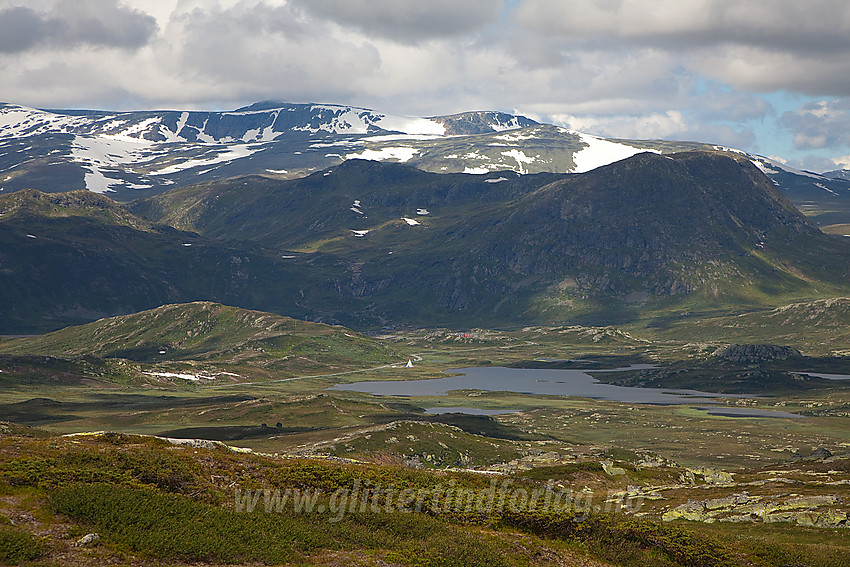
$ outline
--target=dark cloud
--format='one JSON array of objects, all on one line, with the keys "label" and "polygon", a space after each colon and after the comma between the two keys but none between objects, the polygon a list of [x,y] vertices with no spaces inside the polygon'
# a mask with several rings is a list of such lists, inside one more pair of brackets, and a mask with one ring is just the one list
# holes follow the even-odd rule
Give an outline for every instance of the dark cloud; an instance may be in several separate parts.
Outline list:
[{"label": "dark cloud", "polygon": [[361,81],[372,82],[381,62],[380,54],[370,42],[353,42],[334,36],[329,23],[312,21],[287,5],[277,5],[261,2],[256,4],[237,4],[229,8],[192,9],[173,17],[162,35],[171,39],[163,52],[168,54],[168,65],[175,75],[190,75],[209,92],[223,93],[218,97],[236,99],[242,103],[265,99],[351,103],[357,90],[363,88]]},{"label": "dark cloud", "polygon": [[838,99],[836,100],[811,102],[804,105],[793,112],[787,112],[782,115],[779,122],[781,126],[792,132],[795,147],[799,149],[811,149],[838,148],[850,145],[850,99]]},{"label": "dark cloud", "polygon": [[452,37],[474,32],[498,19],[504,5],[503,0],[430,0],[426,2],[400,2],[396,0],[290,0],[292,5],[315,17],[332,21],[344,27],[350,27],[366,33],[404,43],[415,43],[427,39]]},{"label": "dark cloud", "polygon": [[741,88],[766,92],[784,90],[816,96],[850,96],[850,3],[845,0],[771,0],[598,0],[521,0],[514,11],[512,22],[529,37],[541,35],[561,42],[560,49],[581,52],[596,50],[614,53],[624,49],[652,49],[669,53],[677,57],[684,68]]},{"label": "dark cloud", "polygon": [[36,45],[44,36],[49,23],[30,8],[20,6],[0,10],[0,52],[7,53],[13,53],[26,50]]},{"label": "dark cloud", "polygon": [[135,49],[146,45],[157,29],[156,20],[151,16],[123,5],[113,0],[62,0],[55,3],[46,11],[37,11],[24,6],[14,6],[0,10],[0,53],[18,53],[40,47],[67,48],[83,45],[97,47],[109,47],[125,49]]}]

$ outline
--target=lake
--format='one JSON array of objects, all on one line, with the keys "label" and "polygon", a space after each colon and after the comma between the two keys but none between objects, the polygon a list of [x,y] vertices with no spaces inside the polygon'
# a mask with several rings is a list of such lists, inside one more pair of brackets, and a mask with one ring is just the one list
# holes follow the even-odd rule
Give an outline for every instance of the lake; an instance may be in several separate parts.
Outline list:
[{"label": "lake", "polygon": [[518,413],[522,410],[516,409],[486,409],[463,406],[445,406],[441,407],[433,407],[425,409],[425,415],[438,415],[452,413],[460,413],[472,415],[487,415],[485,416],[499,415],[513,413]]},{"label": "lake", "polygon": [[710,406],[708,407],[698,407],[693,409],[704,411],[710,415],[727,417],[742,418],[802,418],[807,417],[802,415],[780,410],[767,410],[755,408],[728,407],[726,406]]},{"label": "lake", "polygon": [[803,371],[797,371],[793,374],[798,374],[832,380],[846,380],[850,379],[850,375],[840,374],[818,373],[809,372]]},{"label": "lake", "polygon": [[[496,367],[473,367],[447,370],[446,373],[460,373],[460,375],[434,379],[390,381],[368,381],[334,385],[331,390],[352,391],[391,396],[442,396],[453,390],[503,391],[535,395],[573,396],[630,403],[656,404],[711,403],[719,398],[740,397],[685,389],[623,387],[600,383],[583,369],[531,369]],[[634,365],[629,367],[606,370],[592,370],[592,372],[607,372],[653,368],[653,365]]]}]

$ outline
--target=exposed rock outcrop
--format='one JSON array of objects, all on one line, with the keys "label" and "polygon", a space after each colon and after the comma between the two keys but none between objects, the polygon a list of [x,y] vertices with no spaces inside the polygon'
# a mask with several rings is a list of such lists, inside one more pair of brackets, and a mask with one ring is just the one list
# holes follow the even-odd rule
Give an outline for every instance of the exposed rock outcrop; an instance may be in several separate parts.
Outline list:
[{"label": "exposed rock outcrop", "polygon": [[731,344],[719,348],[712,355],[728,362],[751,364],[796,358],[802,358],[800,351],[792,347],[776,345],[742,344]]}]

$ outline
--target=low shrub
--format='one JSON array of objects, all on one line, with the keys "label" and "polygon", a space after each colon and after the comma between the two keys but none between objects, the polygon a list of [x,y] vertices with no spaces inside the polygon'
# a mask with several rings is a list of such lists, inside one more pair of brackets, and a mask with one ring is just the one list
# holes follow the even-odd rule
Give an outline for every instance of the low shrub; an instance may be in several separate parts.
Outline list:
[{"label": "low shrub", "polygon": [[27,561],[31,561],[40,558],[46,551],[46,547],[43,541],[21,530],[5,526],[0,526],[0,564],[11,565],[16,565]]}]

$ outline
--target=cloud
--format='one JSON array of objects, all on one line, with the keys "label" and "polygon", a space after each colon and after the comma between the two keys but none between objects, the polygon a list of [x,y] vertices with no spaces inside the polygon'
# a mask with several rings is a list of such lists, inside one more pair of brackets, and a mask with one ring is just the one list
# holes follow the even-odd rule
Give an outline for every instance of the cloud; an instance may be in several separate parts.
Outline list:
[{"label": "cloud", "polygon": [[701,121],[676,110],[636,115],[551,115],[537,118],[577,130],[604,136],[631,139],[662,139],[688,141],[709,141],[716,144],[736,148],[752,147],[755,142],[755,136],[752,130],[740,127],[736,128],[727,124],[717,124]]},{"label": "cloud", "polygon": [[17,6],[0,10],[0,53],[11,53],[23,51],[32,47],[37,44],[40,38],[44,37],[47,25],[46,21],[33,10],[22,6]]},{"label": "cloud", "polygon": [[846,169],[850,170],[850,155],[845,155],[847,156],[842,156],[831,159],[835,167],[839,169]]},{"label": "cloud", "polygon": [[813,95],[850,96],[850,35],[847,31],[850,20],[850,4],[842,0],[775,0],[767,4],[762,0],[576,0],[569,2],[554,0],[522,0],[514,12],[515,24],[531,34],[539,34],[559,40],[562,49],[587,50],[658,49],[675,55],[682,67],[738,87],[766,92],[781,89]]},{"label": "cloud", "polygon": [[811,149],[838,148],[850,146],[850,99],[834,99],[806,103],[792,112],[786,112],[780,117],[779,124],[793,134],[794,146],[799,149]]},{"label": "cloud", "polygon": [[36,48],[71,48],[80,46],[107,47],[133,50],[146,45],[157,30],[157,24],[153,17],[112,0],[60,0],[49,4],[44,10],[36,10],[22,3],[0,9],[0,53],[17,53]]},{"label": "cloud", "polygon": [[373,43],[332,28],[328,22],[316,22],[290,6],[259,2],[251,4],[240,3],[230,7],[223,7],[213,4],[176,12],[164,29],[164,39],[156,47],[155,56],[167,72],[175,76],[191,77],[194,83],[221,99],[240,100],[246,102],[265,98],[323,102],[347,102],[364,88],[364,78],[373,77],[381,67],[381,56]]},{"label": "cloud", "polygon": [[842,159],[846,160],[846,158],[826,158],[815,155],[804,155],[801,159],[795,160],[791,163],[792,167],[807,171],[818,172],[822,172],[850,167],[850,163],[842,164]]},{"label": "cloud", "polygon": [[713,45],[736,44],[791,51],[819,53],[850,49],[850,37],[847,33],[847,22],[850,17],[850,6],[845,2],[830,0],[775,0],[767,4],[762,0],[603,0],[523,0],[516,9],[515,18],[519,25],[538,32],[570,38],[573,42],[588,42],[597,45],[601,41],[620,44],[698,49]]},{"label": "cloud", "polygon": [[402,43],[416,43],[424,40],[455,37],[475,32],[499,19],[503,6],[503,0],[430,0],[426,2],[400,2],[396,0],[290,0],[290,4],[321,20],[332,21],[344,27],[355,29],[371,36],[389,39]]},{"label": "cloud", "polygon": [[[850,98],[850,4],[844,0],[785,1],[741,0],[437,0],[429,1],[361,0],[0,0],[0,100],[42,107],[229,109],[265,99],[353,104],[397,114],[436,115],[476,109],[514,111],[546,120],[548,116],[581,130],[614,137],[690,139],[797,158],[814,150],[821,157],[843,144],[844,108],[830,102],[830,117],[816,115],[820,109],[783,106],[799,92],[825,99]],[[777,126],[786,136],[778,141]]]}]

